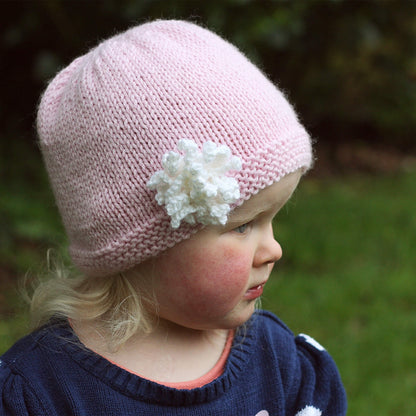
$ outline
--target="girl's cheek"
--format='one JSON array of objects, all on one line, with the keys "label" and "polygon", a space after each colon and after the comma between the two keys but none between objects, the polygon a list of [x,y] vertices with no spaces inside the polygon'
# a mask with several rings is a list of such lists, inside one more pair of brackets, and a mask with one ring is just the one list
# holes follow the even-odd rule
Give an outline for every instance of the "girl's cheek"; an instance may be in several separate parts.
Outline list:
[{"label": "girl's cheek", "polygon": [[194,282],[189,282],[191,285],[195,284],[195,295],[204,293],[204,297],[210,302],[221,303],[231,303],[240,301],[242,292],[245,292],[250,275],[251,263],[249,257],[240,251],[228,249],[219,250],[212,253],[207,252],[204,256],[201,256],[193,269],[190,277]]},{"label": "girl's cheek", "polygon": [[234,246],[217,244],[214,249],[206,245],[202,246],[187,247],[186,253],[178,253],[173,251],[158,264],[161,278],[161,289],[164,294],[163,298],[170,303],[175,304],[184,312],[191,310],[195,317],[201,314],[213,316],[227,312],[235,306],[241,299],[247,288],[251,270],[252,262],[249,251]]}]

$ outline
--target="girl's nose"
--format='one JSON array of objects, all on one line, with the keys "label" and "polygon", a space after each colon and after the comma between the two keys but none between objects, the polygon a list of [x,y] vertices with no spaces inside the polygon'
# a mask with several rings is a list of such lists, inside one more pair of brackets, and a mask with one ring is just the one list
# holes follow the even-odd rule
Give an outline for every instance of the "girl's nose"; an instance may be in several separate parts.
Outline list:
[{"label": "girl's nose", "polygon": [[271,224],[269,228],[261,237],[255,254],[254,261],[254,267],[259,267],[265,264],[273,263],[279,260],[282,256],[282,249],[279,243],[275,240]]}]

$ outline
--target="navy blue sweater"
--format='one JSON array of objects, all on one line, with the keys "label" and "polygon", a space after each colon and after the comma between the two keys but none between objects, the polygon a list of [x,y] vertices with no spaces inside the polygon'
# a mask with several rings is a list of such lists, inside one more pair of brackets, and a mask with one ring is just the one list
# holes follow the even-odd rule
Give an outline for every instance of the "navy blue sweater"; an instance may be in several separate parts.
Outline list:
[{"label": "navy blue sweater", "polygon": [[221,376],[205,386],[191,390],[179,390],[163,386],[140,377],[120,368],[82,346],[74,333],[66,322],[47,326],[22,339],[0,358],[0,416],[119,416],[140,415],[165,416],[169,415],[296,416],[344,415],[346,411],[346,396],[336,366],[327,352],[317,343],[305,335],[294,337],[290,330],[275,316],[267,312],[258,312],[236,336],[224,372]]}]

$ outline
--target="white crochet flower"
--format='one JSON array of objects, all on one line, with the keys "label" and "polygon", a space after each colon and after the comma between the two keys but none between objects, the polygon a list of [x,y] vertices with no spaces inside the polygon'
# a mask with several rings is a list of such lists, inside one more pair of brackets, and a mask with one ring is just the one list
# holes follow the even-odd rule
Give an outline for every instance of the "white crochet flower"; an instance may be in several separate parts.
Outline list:
[{"label": "white crochet flower", "polygon": [[192,225],[199,223],[204,225],[215,224],[225,224],[230,210],[230,205],[238,200],[240,196],[239,186],[236,179],[225,175],[228,171],[233,170],[237,171],[241,170],[241,161],[239,157],[231,155],[231,151],[227,145],[217,145],[210,141],[205,143],[201,152],[196,143],[191,140],[183,139],[178,142],[177,148],[182,154],[171,151],[162,156],[162,164],[164,169],[157,172],[151,177],[147,184],[150,189],[157,190],[156,199],[159,205],[165,205],[167,213],[171,218],[171,226],[175,229],[179,227],[182,220]]}]

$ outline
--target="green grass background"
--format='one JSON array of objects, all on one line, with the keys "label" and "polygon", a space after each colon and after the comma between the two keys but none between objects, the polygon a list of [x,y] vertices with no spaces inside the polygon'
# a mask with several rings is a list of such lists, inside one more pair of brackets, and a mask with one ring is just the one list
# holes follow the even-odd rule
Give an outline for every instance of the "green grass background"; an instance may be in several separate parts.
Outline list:
[{"label": "green grass background", "polygon": [[287,207],[277,220],[276,234],[283,247],[284,259],[277,265],[264,297],[263,306],[275,312],[296,332],[306,332],[324,344],[337,362],[348,393],[350,415],[416,415],[416,409],[416,212],[416,174],[411,172],[386,176],[353,177],[304,182]]},{"label": "green grass background", "polygon": [[[284,256],[275,268],[264,295],[263,306],[279,315],[294,331],[308,333],[325,346],[337,362],[346,387],[349,400],[349,415],[389,415],[412,416],[416,414],[416,255],[416,172],[410,171],[386,175],[370,176],[353,176],[321,179],[306,178],[276,220],[276,235],[283,248]],[[34,189],[28,190],[24,199],[8,189],[2,189],[9,192],[7,200],[2,200],[0,207],[4,223],[10,231],[1,242],[2,261],[7,258],[8,267],[23,274],[28,268],[37,273],[50,245],[61,245],[63,241],[61,228],[49,194],[40,194]],[[0,319],[0,353],[4,352],[13,342],[27,330],[26,314],[12,280],[0,293],[2,303]]]}]

